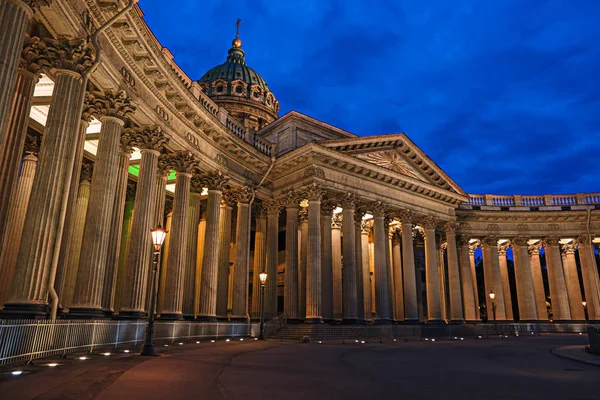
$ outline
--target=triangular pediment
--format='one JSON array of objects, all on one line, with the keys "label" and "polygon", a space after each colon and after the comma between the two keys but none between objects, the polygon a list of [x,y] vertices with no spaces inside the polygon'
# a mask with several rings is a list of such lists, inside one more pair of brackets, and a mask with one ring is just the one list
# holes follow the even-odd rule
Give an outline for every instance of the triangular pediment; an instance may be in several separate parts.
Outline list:
[{"label": "triangular pediment", "polygon": [[400,174],[462,195],[467,195],[449,176],[404,134],[390,134],[377,136],[349,138],[337,140],[330,140],[318,142],[322,146],[354,157],[370,163],[393,171]]}]

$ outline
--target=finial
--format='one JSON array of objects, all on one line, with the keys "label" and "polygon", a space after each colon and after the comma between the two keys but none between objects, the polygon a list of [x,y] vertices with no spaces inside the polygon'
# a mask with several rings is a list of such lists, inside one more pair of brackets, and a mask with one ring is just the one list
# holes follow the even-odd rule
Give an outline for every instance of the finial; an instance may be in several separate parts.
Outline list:
[{"label": "finial", "polygon": [[241,48],[242,42],[239,38],[239,26],[242,20],[238,18],[236,24],[235,23],[236,29],[236,36],[234,40],[232,42],[232,46],[236,48]]}]

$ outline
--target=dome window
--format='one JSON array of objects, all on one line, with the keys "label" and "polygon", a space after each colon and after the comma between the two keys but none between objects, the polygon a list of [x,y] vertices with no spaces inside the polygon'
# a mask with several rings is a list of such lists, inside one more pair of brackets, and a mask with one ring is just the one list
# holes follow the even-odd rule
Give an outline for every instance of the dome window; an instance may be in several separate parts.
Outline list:
[{"label": "dome window", "polygon": [[271,99],[269,98],[267,98],[267,101],[266,101],[269,106],[271,103]]},{"label": "dome window", "polygon": [[237,85],[235,89],[236,93],[240,94],[244,91],[243,90],[242,86]]},{"label": "dome window", "polygon": [[256,91],[254,92],[253,93],[254,97],[258,99],[259,97],[260,99],[260,93]]},{"label": "dome window", "polygon": [[222,93],[224,89],[225,88],[221,85],[220,85],[216,87],[216,92],[218,93]]}]

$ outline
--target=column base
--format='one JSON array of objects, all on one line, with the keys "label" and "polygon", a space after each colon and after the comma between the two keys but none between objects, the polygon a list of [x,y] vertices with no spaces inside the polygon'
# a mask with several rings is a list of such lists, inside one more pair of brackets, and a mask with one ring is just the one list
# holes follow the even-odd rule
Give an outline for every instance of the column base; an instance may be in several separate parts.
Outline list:
[{"label": "column base", "polygon": [[196,317],[196,321],[207,322],[217,322],[217,317],[215,316],[205,315],[201,315]]},{"label": "column base", "polygon": [[300,324],[303,322],[298,318],[288,318],[287,320],[287,324],[291,325],[295,325]]},{"label": "column base", "polygon": [[417,325],[421,323],[419,319],[417,318],[408,318],[410,319],[406,319],[402,322],[405,324]]},{"label": "column base", "polygon": [[228,317],[221,316],[217,316],[217,321],[222,322],[227,322],[229,321]]},{"label": "column base", "polygon": [[193,321],[195,320],[195,316],[193,315],[183,315],[183,319],[186,321]]},{"label": "column base", "polygon": [[71,319],[90,319],[105,318],[104,312],[101,307],[83,307],[71,306],[69,312],[64,317]]},{"label": "column base", "polygon": [[179,321],[184,319],[182,313],[173,312],[169,312],[167,313],[161,313],[157,320],[158,320]]},{"label": "column base", "polygon": [[113,318],[118,319],[127,319],[131,320],[136,319],[146,319],[147,317],[147,313],[143,311],[129,310],[122,310]]},{"label": "column base", "polygon": [[6,319],[47,319],[50,308],[48,304],[44,303],[18,303],[6,303],[2,311],[0,311],[0,317]]},{"label": "column base", "polygon": [[247,322],[248,320],[247,316],[233,316],[230,318],[230,322],[235,322],[239,323],[240,322]]},{"label": "column base", "polygon": [[517,322],[514,323],[519,324],[532,324],[545,323],[548,321],[530,320],[521,320]]},{"label": "column base", "polygon": [[393,324],[393,321],[390,319],[375,319],[374,322],[374,324],[383,325],[388,325]]},{"label": "column base", "polygon": [[348,319],[344,319],[342,320],[342,324],[347,325],[355,325],[360,323],[361,322],[357,319],[353,319],[352,318]]},{"label": "column base", "polygon": [[453,320],[450,320],[449,324],[454,325],[461,325],[465,323],[465,320],[463,319],[457,319]]},{"label": "column base", "polygon": [[429,325],[446,325],[446,322],[444,320],[438,319],[431,319],[426,322]]},{"label": "column base", "polygon": [[320,317],[312,317],[308,318],[308,317],[304,319],[304,323],[313,324],[319,323],[319,324],[323,322],[322,318]]},{"label": "column base", "polygon": [[114,310],[110,309],[102,309],[102,311],[105,317],[110,318],[114,316],[115,314]]}]

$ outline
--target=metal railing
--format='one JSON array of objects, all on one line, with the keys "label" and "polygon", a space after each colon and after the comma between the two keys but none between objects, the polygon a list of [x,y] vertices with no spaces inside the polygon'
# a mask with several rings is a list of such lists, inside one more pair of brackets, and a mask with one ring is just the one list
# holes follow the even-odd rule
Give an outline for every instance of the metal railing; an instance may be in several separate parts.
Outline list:
[{"label": "metal railing", "polygon": [[[134,347],[143,342],[146,322],[142,321],[94,320],[76,321],[64,320],[0,320],[0,365],[4,365],[47,357],[56,356],[63,356],[69,353],[87,351],[92,352],[98,349],[117,348],[124,345]],[[258,332],[258,324],[234,323],[203,323],[183,321],[174,321],[170,322],[160,321],[155,324],[155,342],[173,342],[177,340],[198,340],[206,338],[212,338],[257,336]]]}]

